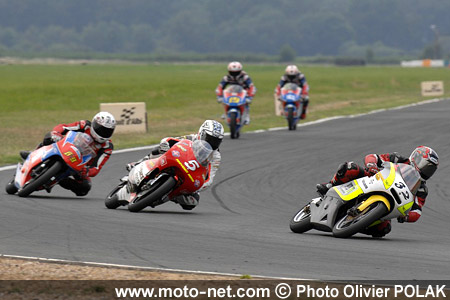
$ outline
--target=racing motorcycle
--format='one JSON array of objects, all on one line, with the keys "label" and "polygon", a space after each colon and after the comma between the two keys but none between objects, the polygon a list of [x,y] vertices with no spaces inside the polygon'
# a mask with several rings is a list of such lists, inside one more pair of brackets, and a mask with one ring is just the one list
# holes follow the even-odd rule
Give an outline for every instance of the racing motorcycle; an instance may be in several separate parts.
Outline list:
[{"label": "racing motorcycle", "polygon": [[22,163],[18,164],[14,178],[6,185],[6,192],[14,195],[17,191],[19,197],[26,197],[33,192],[45,189],[48,191],[61,180],[79,172],[97,155],[93,147],[93,140],[91,136],[85,133],[69,131],[60,141],[37,149],[30,153],[26,160]]},{"label": "racing motorcycle", "polygon": [[365,230],[384,221],[407,215],[414,203],[414,199],[421,182],[420,174],[411,166],[407,164],[394,164],[389,162],[382,164],[384,168],[373,176],[363,177],[332,188],[322,197],[315,198],[296,213],[290,222],[290,229],[296,233],[302,233],[314,229],[327,232],[332,232],[335,237],[346,238]]},{"label": "racing motorcycle", "polygon": [[[208,176],[210,167],[209,162],[212,156],[213,151],[209,143],[203,140],[192,141],[183,139],[170,148],[167,152],[158,157],[143,161],[132,168],[127,176],[122,178],[120,184],[111,191],[105,200],[105,206],[110,209],[115,209],[120,206],[127,205],[130,212],[137,212],[149,206],[153,208],[175,198],[180,195],[194,193],[203,185]],[[126,185],[130,188],[133,187],[128,200],[119,200],[117,195],[120,189]],[[189,203],[179,203],[184,209],[190,209]],[[129,183],[130,179],[133,185]]]},{"label": "racing motorcycle", "polygon": [[293,83],[287,83],[282,87],[281,91],[280,100],[283,106],[284,114],[288,122],[288,126],[289,130],[296,130],[297,123],[300,118],[300,114],[302,110],[303,102],[301,96],[301,88],[297,84]]},{"label": "racing motorcycle", "polygon": [[227,123],[230,128],[230,135],[232,139],[237,139],[240,135],[240,130],[244,124],[244,121],[246,116],[247,92],[242,86],[238,85],[230,85],[226,87],[223,93],[224,94],[223,101],[224,106],[226,115]]}]

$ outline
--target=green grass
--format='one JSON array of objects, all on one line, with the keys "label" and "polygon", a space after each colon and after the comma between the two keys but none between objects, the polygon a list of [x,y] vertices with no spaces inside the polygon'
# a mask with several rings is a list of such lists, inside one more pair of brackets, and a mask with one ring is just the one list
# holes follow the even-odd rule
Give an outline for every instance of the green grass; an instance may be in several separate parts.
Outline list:
[{"label": "green grass", "polygon": [[[195,132],[205,119],[219,119],[223,112],[222,106],[216,103],[214,90],[226,71],[226,65],[210,64],[93,65],[0,65],[0,132],[3,142],[0,148],[0,165],[18,162],[18,150],[34,148],[44,135],[57,124],[92,118],[102,102],[146,102],[150,129],[147,134],[133,135],[116,134],[113,139],[116,149],[156,143],[163,137]],[[311,87],[308,121],[330,116],[359,113],[377,109],[397,106],[424,100],[420,93],[420,81],[443,80],[445,85],[450,85],[450,70],[441,68],[358,67],[306,66],[301,68]],[[258,90],[251,107],[252,124],[244,127],[244,131],[283,126],[287,125],[285,119],[274,115],[273,91],[284,69],[284,65],[256,65],[245,65]]]}]

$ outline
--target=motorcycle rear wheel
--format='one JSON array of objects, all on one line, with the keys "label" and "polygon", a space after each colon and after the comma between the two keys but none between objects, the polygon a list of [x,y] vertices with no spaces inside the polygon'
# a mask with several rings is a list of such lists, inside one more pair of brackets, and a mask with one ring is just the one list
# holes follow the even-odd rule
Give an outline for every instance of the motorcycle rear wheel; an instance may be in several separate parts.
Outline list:
[{"label": "motorcycle rear wheel", "polygon": [[146,207],[159,200],[166,195],[172,191],[176,184],[176,180],[170,176],[165,181],[161,181],[157,182],[155,187],[146,194],[138,198],[134,199],[134,201],[128,204],[128,208],[130,212],[138,212]]},{"label": "motorcycle rear wheel", "polygon": [[294,215],[290,222],[290,228],[292,232],[297,233],[303,233],[312,229],[313,227],[314,226],[310,223],[311,217],[310,207],[310,203],[306,205]]},{"label": "motorcycle rear wheel", "polygon": [[105,206],[109,209],[115,209],[120,206],[121,206],[121,204],[117,196],[117,192],[126,184],[128,183],[124,182],[121,182],[118,186],[113,189],[108,195],[105,200]]},{"label": "motorcycle rear wheel", "polygon": [[334,226],[332,230],[334,236],[340,238],[347,238],[357,233],[366,228],[379,219],[388,212],[386,205],[382,202],[375,202],[357,215],[358,216],[351,216],[348,214],[338,221]]},{"label": "motorcycle rear wheel", "polygon": [[50,179],[58,174],[61,170],[64,164],[60,161],[58,160],[55,162],[50,166],[46,166],[46,168],[39,174],[35,177],[30,180],[23,188],[18,191],[18,196],[21,197],[26,197],[28,196],[46,183],[50,181]]}]

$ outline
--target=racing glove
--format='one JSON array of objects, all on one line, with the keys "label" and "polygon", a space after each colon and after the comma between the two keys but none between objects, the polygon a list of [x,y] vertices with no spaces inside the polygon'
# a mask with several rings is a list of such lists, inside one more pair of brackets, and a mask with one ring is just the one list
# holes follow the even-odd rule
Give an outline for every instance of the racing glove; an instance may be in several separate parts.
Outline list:
[{"label": "racing glove", "polygon": [[88,167],[84,167],[79,173],[81,178],[84,179],[89,177],[89,169]]},{"label": "racing glove", "polygon": [[56,142],[60,141],[63,137],[62,134],[56,131],[52,131],[51,134],[51,140],[56,143]]},{"label": "racing glove", "polygon": [[224,102],[223,101],[223,97],[219,96],[217,98],[217,102],[220,103]]},{"label": "racing glove", "polygon": [[126,170],[129,172],[132,170],[130,169],[134,169],[132,168],[138,163],[134,162],[130,162],[132,163],[128,163],[126,166]]},{"label": "racing glove", "polygon": [[379,169],[377,165],[373,163],[367,163],[366,166],[367,171],[372,175],[377,174],[375,173],[379,172]]},{"label": "racing glove", "polygon": [[170,148],[170,146],[169,142],[167,138],[163,138],[160,142],[159,151],[161,153],[166,153]]},{"label": "racing glove", "polygon": [[252,103],[252,97],[246,97],[246,103],[248,104]]}]

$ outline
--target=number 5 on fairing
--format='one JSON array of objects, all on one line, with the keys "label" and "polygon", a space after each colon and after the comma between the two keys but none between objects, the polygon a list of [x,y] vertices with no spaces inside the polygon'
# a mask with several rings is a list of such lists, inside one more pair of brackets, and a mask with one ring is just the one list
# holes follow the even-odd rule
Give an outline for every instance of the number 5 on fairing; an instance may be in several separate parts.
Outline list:
[{"label": "number 5 on fairing", "polygon": [[196,169],[200,167],[197,161],[195,160],[189,160],[189,161],[184,163],[187,169],[192,170],[190,171],[195,171]]}]

